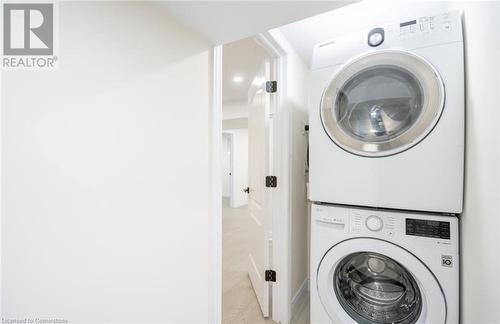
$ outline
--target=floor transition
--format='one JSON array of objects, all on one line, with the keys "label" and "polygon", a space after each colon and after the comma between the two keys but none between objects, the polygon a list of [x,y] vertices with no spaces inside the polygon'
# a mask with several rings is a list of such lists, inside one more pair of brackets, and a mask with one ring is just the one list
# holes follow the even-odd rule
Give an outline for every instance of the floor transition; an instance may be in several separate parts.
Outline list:
[{"label": "floor transition", "polygon": [[[276,323],[263,317],[256,297],[246,270],[246,249],[247,233],[245,224],[248,220],[247,207],[242,207],[233,209],[228,207],[228,202],[225,198],[223,201],[223,219],[222,223],[223,243],[223,261],[222,268],[223,272],[222,276],[223,284],[222,290],[223,295],[222,300],[222,324],[249,324]],[[298,307],[298,311],[292,323],[299,324],[309,324],[309,304],[305,303]]]}]

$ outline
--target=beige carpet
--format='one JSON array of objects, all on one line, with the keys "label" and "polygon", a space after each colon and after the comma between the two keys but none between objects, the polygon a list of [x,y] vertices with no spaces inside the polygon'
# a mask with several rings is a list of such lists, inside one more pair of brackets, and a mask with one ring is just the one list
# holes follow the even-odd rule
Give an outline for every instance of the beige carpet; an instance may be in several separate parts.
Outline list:
[{"label": "beige carpet", "polygon": [[[249,324],[276,323],[263,317],[256,297],[249,278],[247,272],[246,264],[247,260],[247,251],[246,247],[247,237],[247,233],[245,224],[248,220],[247,208],[243,207],[234,209],[228,207],[228,201],[224,198],[223,206],[222,231],[223,235],[222,294],[222,324]],[[300,311],[293,322],[299,324],[309,324],[309,303],[305,303],[299,306]]]},{"label": "beige carpet", "polygon": [[222,267],[223,273],[222,278],[223,282],[222,293],[222,324],[236,324],[243,323],[247,324],[274,323],[273,321],[263,317],[249,278],[246,270],[247,254],[246,248],[247,234],[245,227],[248,218],[246,206],[234,209],[228,208],[227,200],[224,200],[222,227],[223,239],[223,262]]}]

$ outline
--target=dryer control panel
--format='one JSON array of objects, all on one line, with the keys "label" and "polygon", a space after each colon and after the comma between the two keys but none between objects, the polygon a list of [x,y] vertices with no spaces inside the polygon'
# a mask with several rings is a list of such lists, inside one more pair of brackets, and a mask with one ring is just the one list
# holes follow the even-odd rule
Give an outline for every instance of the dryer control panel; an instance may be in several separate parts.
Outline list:
[{"label": "dryer control panel", "polygon": [[431,34],[433,38],[440,39],[444,42],[448,37],[448,33],[456,29],[461,28],[460,20],[460,16],[458,12],[450,12],[437,15],[423,16],[408,19],[395,24],[387,25],[388,33],[400,37],[398,38],[418,37],[418,35],[428,35],[426,36],[430,41]]},{"label": "dryer control panel", "polygon": [[463,42],[461,14],[458,10],[444,13],[431,15],[418,15],[401,19],[397,21],[375,25],[368,29],[358,31],[327,40],[314,46],[312,61],[312,69],[314,70],[344,63],[353,58],[369,51],[373,51],[385,49],[399,49],[410,50],[435,46],[457,42]]}]

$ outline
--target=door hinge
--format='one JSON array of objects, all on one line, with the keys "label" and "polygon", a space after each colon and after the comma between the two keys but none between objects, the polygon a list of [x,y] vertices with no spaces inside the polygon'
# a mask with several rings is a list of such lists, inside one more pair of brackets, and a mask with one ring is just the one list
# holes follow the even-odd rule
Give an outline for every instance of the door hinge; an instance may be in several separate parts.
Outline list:
[{"label": "door hinge", "polygon": [[276,271],[272,270],[266,270],[265,273],[265,281],[268,282],[276,282]]},{"label": "door hinge", "polygon": [[266,187],[270,188],[274,188],[277,187],[277,177],[275,176],[266,176],[265,180],[266,182]]},{"label": "door hinge", "polygon": [[277,81],[267,81],[266,84],[266,92],[269,93],[275,93],[277,90]]}]

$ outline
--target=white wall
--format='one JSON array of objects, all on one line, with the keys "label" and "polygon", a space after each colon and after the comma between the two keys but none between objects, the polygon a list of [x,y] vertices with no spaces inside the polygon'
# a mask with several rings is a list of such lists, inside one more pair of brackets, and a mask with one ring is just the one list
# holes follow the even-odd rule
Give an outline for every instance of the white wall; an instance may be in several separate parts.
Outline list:
[{"label": "white wall", "polygon": [[[304,128],[308,123],[308,112],[301,109],[295,109],[291,111],[291,129],[292,155],[291,159],[292,165],[292,174],[291,179],[292,183],[291,194],[292,230],[292,296],[295,297],[300,291],[300,289],[307,289],[307,283],[306,281],[309,277],[309,217],[306,193],[306,184],[308,181],[308,175],[306,172],[306,162],[308,138]],[[302,287],[305,283],[306,286]]]},{"label": "white wall", "polygon": [[208,212],[209,200],[209,122],[210,44],[173,21],[156,4],[117,2],[60,2],[60,66],[58,70],[45,72],[9,71],[3,73],[2,130],[2,201],[2,318],[64,318],[73,322],[175,322],[206,323],[214,319],[215,292],[212,279]]},{"label": "white wall", "polygon": [[461,286],[461,323],[500,323],[500,241],[499,237],[500,231],[500,115],[500,21],[500,2],[490,3],[459,3],[455,5],[464,10],[465,35],[467,44],[465,56],[466,62],[466,165],[464,213],[461,217]]},{"label": "white wall", "polygon": [[499,137],[500,75],[500,2],[434,2],[430,1],[420,2],[401,1],[397,2],[364,1],[324,14],[317,19],[318,25],[313,28],[324,35],[327,40],[354,31],[372,27],[383,22],[397,21],[403,17],[408,17],[430,13],[438,13],[454,9],[462,10],[464,14],[466,77],[466,160],[464,212],[461,216],[461,323],[500,323],[500,275],[500,241],[498,237],[500,226],[500,150]]},{"label": "white wall", "polygon": [[224,132],[232,134],[233,138],[233,172],[232,179],[233,183],[232,188],[232,199],[230,207],[233,208],[237,208],[246,205],[248,202],[248,194],[242,191],[243,189],[248,187],[248,102],[245,100],[241,101],[237,100],[235,101],[225,101],[222,106],[223,112],[223,126]]},{"label": "white wall", "polygon": [[222,124],[223,130],[236,129],[247,129],[248,127],[248,118],[235,118],[233,119],[226,119],[222,121]]},{"label": "white wall", "polygon": [[237,208],[248,204],[248,194],[242,191],[248,187],[248,129],[235,129],[233,130],[225,130],[224,133],[231,133],[233,140],[233,150],[232,159],[233,169],[232,182],[233,180],[232,189],[232,198],[230,208]]},{"label": "white wall", "polygon": [[225,101],[223,104],[223,120],[231,119],[248,118],[248,104],[247,100],[239,100],[235,101]]}]

